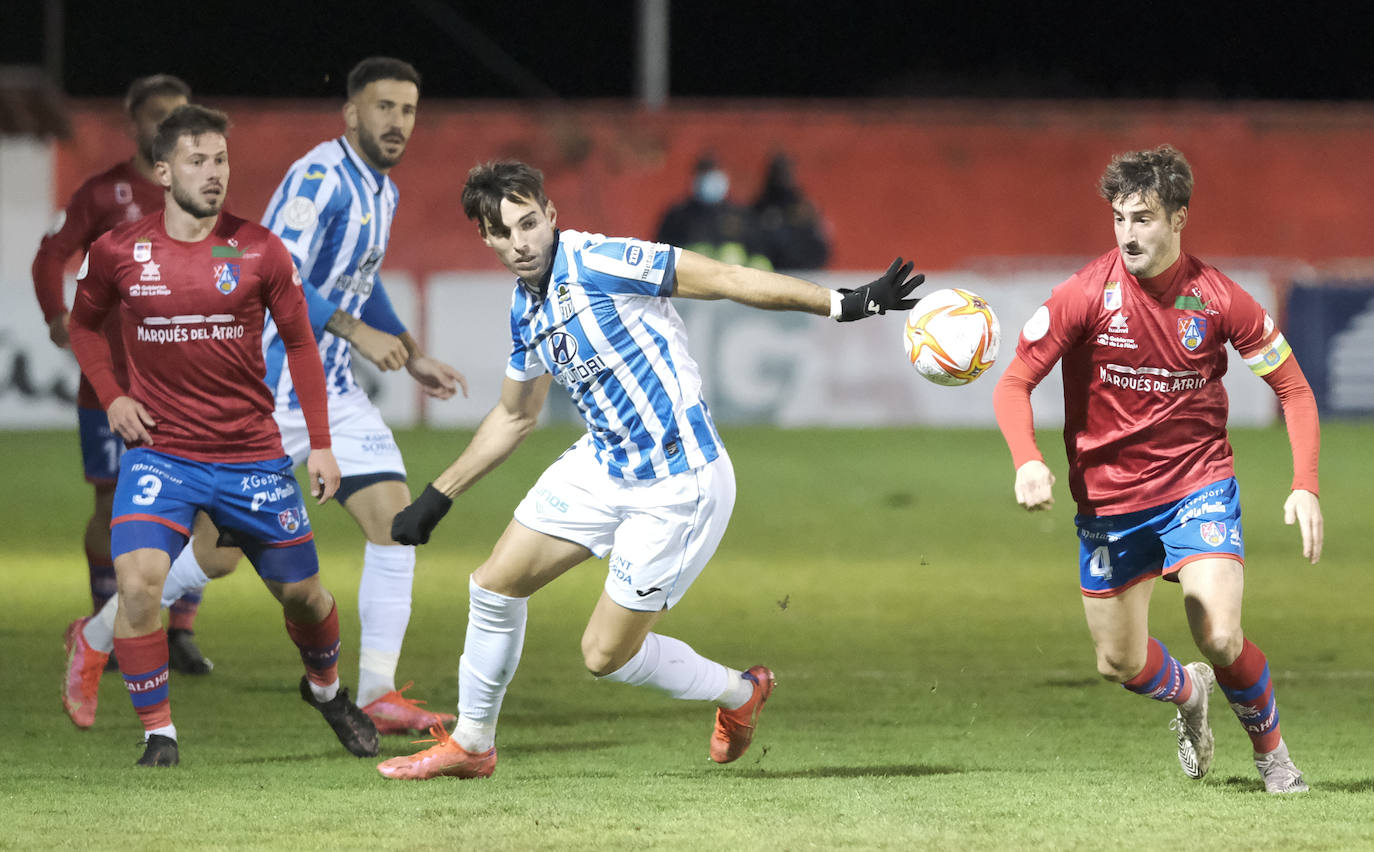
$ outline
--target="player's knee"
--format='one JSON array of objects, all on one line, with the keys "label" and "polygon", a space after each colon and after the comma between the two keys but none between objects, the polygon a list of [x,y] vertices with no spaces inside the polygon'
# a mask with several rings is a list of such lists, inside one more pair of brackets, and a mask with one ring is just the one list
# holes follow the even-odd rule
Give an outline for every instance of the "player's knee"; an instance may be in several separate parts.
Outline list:
[{"label": "player's knee", "polygon": [[1207,659],[1215,665],[1228,665],[1236,659],[1242,650],[1244,639],[1243,633],[1238,629],[1214,628],[1199,637],[1197,642],[1199,649]]},{"label": "player's knee", "polygon": [[608,647],[598,641],[595,637],[584,635],[582,642],[582,650],[585,666],[590,673],[597,677],[603,677],[614,672],[623,666],[626,661],[616,648]]},{"label": "player's knee", "polygon": [[210,579],[216,579],[226,576],[235,570],[242,554],[237,549],[223,548],[212,548],[204,553],[196,552],[196,560],[204,574]]},{"label": "player's knee", "polygon": [[1099,674],[1107,681],[1115,683],[1124,683],[1136,675],[1144,665],[1144,660],[1134,660],[1128,654],[1099,651],[1097,657],[1097,666]]}]

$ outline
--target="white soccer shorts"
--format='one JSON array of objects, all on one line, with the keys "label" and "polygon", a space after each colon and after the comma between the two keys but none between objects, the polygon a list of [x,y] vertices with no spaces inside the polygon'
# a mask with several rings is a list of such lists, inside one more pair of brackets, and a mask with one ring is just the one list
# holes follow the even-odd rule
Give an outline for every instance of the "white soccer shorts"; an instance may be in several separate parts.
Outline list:
[{"label": "white soccer shorts", "polygon": [[589,437],[576,443],[546,470],[514,511],[515,520],[530,529],[583,545],[600,558],[610,555],[605,589],[612,601],[633,611],[654,611],[672,607],[680,600],[713,555],[728,525],[736,494],[733,466],[722,446],[719,458],[697,469],[649,481],[628,481],[610,477],[596,461]]},{"label": "white soccer shorts", "polygon": [[[360,388],[345,394],[328,398],[328,412],[332,449],[343,477],[382,473],[396,473],[404,477],[405,469],[401,454],[391,431],[382,419],[381,413]],[[281,433],[285,453],[290,456],[294,466],[304,463],[310,450],[307,428],[301,409],[278,408],[273,413]]]}]

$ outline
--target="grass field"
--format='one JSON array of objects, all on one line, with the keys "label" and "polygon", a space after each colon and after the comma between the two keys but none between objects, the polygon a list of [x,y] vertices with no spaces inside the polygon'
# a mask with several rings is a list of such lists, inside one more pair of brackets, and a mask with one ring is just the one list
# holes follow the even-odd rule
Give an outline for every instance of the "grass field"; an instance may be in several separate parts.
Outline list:
[{"label": "grass field", "polygon": [[[524,659],[504,706],[497,773],[487,781],[390,782],[340,748],[322,721],[295,694],[301,666],[273,601],[248,568],[209,587],[197,626],[200,644],[218,665],[211,676],[171,681],[183,765],[168,771],[135,770],[141,732],[118,677],[105,676],[96,727],[78,732],[61,711],[62,630],[88,603],[79,535],[89,503],[71,433],[2,433],[7,476],[0,569],[9,603],[0,622],[0,718],[6,735],[0,777],[0,848],[581,849],[1374,849],[1374,749],[1369,739],[1374,668],[1370,645],[1374,577],[1369,570],[1370,426],[1328,423],[1323,432],[1326,555],[1316,568],[1302,561],[1297,533],[1280,522],[1291,466],[1282,428],[1232,433],[1248,525],[1247,633],[1269,654],[1286,737],[1314,792],[1289,799],[1264,795],[1243,733],[1215,691],[1216,764],[1206,780],[1191,782],[1177,768],[1170,709],[1099,681],[1077,594],[1072,508],[1063,489],[1051,514],[1027,515],[1012,502],[1010,463],[995,431],[726,429],[739,483],[739,504],[718,557],[660,629],[731,665],[769,664],[779,681],[752,750],[736,764],[720,767],[705,758],[712,709],[593,679],[582,670],[578,638],[604,577],[604,562],[587,563],[532,599]],[[533,477],[576,433],[547,429],[459,502],[419,556],[413,617],[400,675],[435,707],[452,708],[466,612],[466,577],[485,555]],[[312,511],[326,584],[341,598],[344,683],[356,682],[356,594],[362,539],[337,506]],[[447,463],[466,434],[417,430],[398,435],[417,487]],[[1158,584],[1151,628],[1183,660],[1195,659],[1176,585]],[[415,750],[406,737],[388,737],[383,757]],[[1058,435],[1044,433],[1040,445],[1058,449]]]}]

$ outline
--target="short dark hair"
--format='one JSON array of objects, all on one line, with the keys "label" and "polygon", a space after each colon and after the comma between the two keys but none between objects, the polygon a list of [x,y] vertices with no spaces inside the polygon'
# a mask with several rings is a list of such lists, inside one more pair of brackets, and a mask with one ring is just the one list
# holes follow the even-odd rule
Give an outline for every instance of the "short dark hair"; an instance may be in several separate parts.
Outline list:
[{"label": "short dark hair", "polygon": [[396,80],[414,83],[419,90],[421,83],[421,76],[414,66],[402,60],[390,57],[374,56],[365,59],[356,64],[349,73],[347,79],[347,97],[351,99],[361,92],[369,84],[378,80]]},{"label": "short dark hair", "polygon": [[1152,150],[1133,151],[1115,155],[1099,182],[1100,193],[1111,204],[1136,194],[1153,194],[1157,196],[1166,214],[1170,215],[1190,203],[1193,181],[1192,169],[1180,151],[1170,145],[1164,144]]},{"label": "short dark hair", "polygon": [[500,210],[502,199],[514,202],[532,201],[542,208],[546,206],[548,201],[544,187],[544,176],[539,169],[519,161],[508,160],[487,162],[473,167],[469,172],[461,196],[464,213],[469,220],[476,221],[482,233],[505,237],[509,232],[502,222]]},{"label": "short dark hair", "polygon": [[126,93],[124,103],[126,114],[132,118],[137,110],[151,97],[174,95],[178,95],[188,99],[191,97],[191,90],[188,84],[179,78],[169,74],[156,74],[135,79],[130,85]]},{"label": "short dark hair", "polygon": [[159,123],[152,146],[153,162],[167,162],[179,139],[188,135],[195,138],[205,133],[216,133],[227,136],[229,124],[228,116],[223,112],[196,104],[187,104],[178,107]]}]

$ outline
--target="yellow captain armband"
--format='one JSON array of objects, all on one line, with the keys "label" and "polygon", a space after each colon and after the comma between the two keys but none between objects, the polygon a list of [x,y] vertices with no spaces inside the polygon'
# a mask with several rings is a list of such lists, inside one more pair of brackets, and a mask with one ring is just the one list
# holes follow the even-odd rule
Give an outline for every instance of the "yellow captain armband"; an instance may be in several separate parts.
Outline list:
[{"label": "yellow captain armband", "polygon": [[1257,376],[1263,377],[1274,371],[1286,361],[1292,353],[1291,349],[1282,334],[1278,333],[1274,339],[1251,356],[1243,358],[1245,363]]}]

